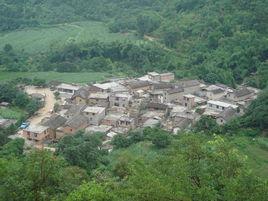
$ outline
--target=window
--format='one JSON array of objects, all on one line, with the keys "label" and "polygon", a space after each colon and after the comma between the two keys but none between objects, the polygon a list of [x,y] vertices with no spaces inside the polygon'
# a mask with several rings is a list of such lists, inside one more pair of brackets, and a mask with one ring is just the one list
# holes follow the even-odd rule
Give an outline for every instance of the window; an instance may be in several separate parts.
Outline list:
[{"label": "window", "polygon": [[186,108],[187,107],[187,103],[185,103]]},{"label": "window", "polygon": [[35,139],[37,137],[37,133],[35,133],[34,135]]},{"label": "window", "polygon": [[216,108],[219,109],[219,106],[217,104]]}]

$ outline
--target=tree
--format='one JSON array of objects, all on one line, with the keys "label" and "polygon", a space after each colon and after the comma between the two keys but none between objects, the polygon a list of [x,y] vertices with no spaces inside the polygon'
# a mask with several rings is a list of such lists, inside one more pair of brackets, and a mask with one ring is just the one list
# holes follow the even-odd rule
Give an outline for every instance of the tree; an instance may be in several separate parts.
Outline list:
[{"label": "tree", "polygon": [[93,201],[114,201],[118,199],[115,199],[115,195],[108,189],[107,185],[102,185],[95,182],[91,182],[89,183],[85,183],[78,188],[78,189],[74,191],[67,197],[66,201],[84,201],[88,200]]},{"label": "tree", "polygon": [[101,142],[100,138],[97,134],[93,135],[87,135],[83,133],[79,133],[74,136],[67,136],[62,139],[58,144],[57,149],[57,154],[63,156],[70,165],[73,165],[78,166],[85,169],[89,172],[98,167],[103,162],[104,162],[103,158],[106,154],[106,152],[98,148],[101,146]]},{"label": "tree", "polygon": [[5,44],[5,46],[3,48],[4,51],[8,53],[12,51],[13,49],[12,45],[8,44]]},{"label": "tree", "polygon": [[267,129],[268,127],[268,88],[267,88],[262,92],[261,92],[257,99],[252,102],[248,108],[246,112],[242,121],[242,124],[245,126],[250,127],[250,126],[262,129]]},{"label": "tree", "polygon": [[22,155],[23,153],[24,143],[24,139],[15,139],[11,141],[4,145],[0,150],[0,157],[10,157],[15,156],[17,157]]},{"label": "tree", "polygon": [[220,133],[220,127],[217,123],[216,120],[209,116],[206,116],[204,114],[196,124],[194,127],[195,131],[198,132],[204,132],[210,134]]},{"label": "tree", "polygon": [[126,138],[128,137],[122,134],[121,135],[117,135],[113,138],[112,143],[116,149],[129,147],[131,144],[131,143],[130,139]]},{"label": "tree", "polygon": [[161,22],[159,18],[156,14],[152,13],[142,13],[144,14],[140,14],[137,18],[137,29],[140,35],[144,35],[150,33],[159,28]]},{"label": "tree", "polygon": [[160,148],[165,148],[169,145],[171,144],[171,140],[169,134],[163,131],[162,132],[160,131],[153,133],[152,140],[152,142],[157,148],[162,149]]}]

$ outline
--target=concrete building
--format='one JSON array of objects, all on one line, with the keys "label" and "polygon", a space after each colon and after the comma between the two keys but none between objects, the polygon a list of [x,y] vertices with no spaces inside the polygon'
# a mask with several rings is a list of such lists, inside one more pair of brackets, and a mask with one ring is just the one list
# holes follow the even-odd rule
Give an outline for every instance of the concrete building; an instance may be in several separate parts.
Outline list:
[{"label": "concrete building", "polygon": [[195,96],[194,96],[190,94],[186,95],[184,95],[183,98],[183,106],[184,106],[188,109],[193,109],[195,106]]},{"label": "concrete building", "polygon": [[230,107],[236,110],[238,109],[238,106],[233,104],[228,103],[220,101],[214,101],[210,100],[209,102],[208,100],[207,107],[207,108],[212,110],[219,111],[223,111]]},{"label": "concrete building", "polygon": [[175,74],[173,73],[162,73],[164,74],[160,74],[160,81],[163,82],[171,82],[175,80]]},{"label": "concrete building", "polygon": [[126,108],[130,106],[131,104],[132,96],[130,94],[124,93],[115,93],[110,95],[110,106],[113,107],[113,106],[120,107],[126,107]]},{"label": "concrete building", "polygon": [[106,108],[102,107],[86,107],[83,112],[82,112],[84,116],[88,118],[88,121],[90,125],[96,125],[96,126],[100,124],[100,122],[104,119],[106,110]]},{"label": "concrete building", "polygon": [[77,91],[81,88],[79,86],[67,84],[65,83],[61,83],[63,84],[58,85],[56,88],[58,92],[63,94],[74,95],[76,91]]},{"label": "concrete building", "polygon": [[100,93],[100,92],[98,93],[91,93],[90,96],[89,94],[88,105],[93,106],[103,107],[107,108],[109,105],[109,94],[104,92],[105,93]]},{"label": "concrete building", "polygon": [[160,90],[155,90],[150,93],[150,97],[152,102],[165,103],[180,102],[182,100],[184,92],[184,89],[182,88],[170,88],[172,89]]},{"label": "concrete building", "polygon": [[23,130],[23,136],[29,140],[33,140],[34,141],[38,144],[42,143],[46,140],[50,139],[51,138],[51,134],[49,130],[49,127],[40,125],[30,125],[29,127]]},{"label": "concrete building", "polygon": [[174,80],[175,78],[175,77],[174,73],[168,72],[170,73],[164,73],[160,74],[156,72],[149,72],[147,75],[150,80],[156,82],[170,82]]},{"label": "concrete building", "polygon": [[119,121],[119,127],[131,129],[134,129],[135,127],[135,119],[127,116],[122,116]]}]

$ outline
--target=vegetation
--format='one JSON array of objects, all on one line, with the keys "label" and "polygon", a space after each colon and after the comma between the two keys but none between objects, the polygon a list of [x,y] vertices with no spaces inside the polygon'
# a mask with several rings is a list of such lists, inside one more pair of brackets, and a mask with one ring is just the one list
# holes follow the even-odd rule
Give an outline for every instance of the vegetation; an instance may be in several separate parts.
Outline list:
[{"label": "vegetation", "polygon": [[[0,54],[0,67],[6,71],[14,71],[53,70],[61,72],[94,71],[122,72],[127,74],[144,72],[148,70],[157,70],[161,71],[170,70],[176,72],[177,77],[194,76],[211,83],[220,82],[233,86],[244,81],[253,86],[264,89],[267,85],[267,20],[267,1],[259,0],[254,1],[214,0],[171,0],[167,2],[162,0],[132,1],[110,0],[89,1],[84,0],[54,1],[49,0],[39,1],[12,1],[0,0],[1,10],[0,14],[1,22],[0,31],[11,31],[27,27],[42,27],[42,30],[48,30],[50,36],[45,38],[54,37],[62,45],[58,45],[52,41],[54,45],[51,52],[37,53],[33,50],[21,52],[16,44],[8,45],[10,41],[3,41],[3,50]],[[107,32],[107,28],[103,31],[99,27],[107,25],[111,32],[119,32],[115,35],[107,34],[115,38],[122,38],[122,34],[134,33],[142,39],[150,40],[147,42],[136,42],[131,41],[111,42],[116,40],[107,40],[100,33]],[[101,21],[96,23],[97,37],[92,37],[85,31],[91,27],[89,20]],[[75,40],[69,40],[60,34],[52,32],[61,32],[57,26],[70,27],[70,36],[65,35]],[[36,41],[40,42],[39,48],[44,43],[49,45],[48,41],[43,42],[37,36]],[[75,21],[86,21],[76,25]],[[115,54],[109,54],[112,49]],[[53,25],[55,28],[46,28]],[[95,40],[100,39],[100,44]],[[66,40],[71,42],[64,43]]]},{"label": "vegetation", "polygon": [[3,82],[10,81],[15,79],[22,78],[34,79],[34,78],[47,80],[46,81],[48,82],[57,80],[55,81],[70,83],[87,83],[101,81],[107,79],[108,75],[107,73],[103,72],[88,72],[68,73],[48,72],[0,72],[0,83]]},{"label": "vegetation", "polygon": [[[183,134],[178,137],[172,137],[170,145],[163,149],[155,149],[154,145],[147,140],[133,144],[127,148],[117,150],[108,155],[100,155],[100,159],[109,159],[104,163],[96,165],[95,160],[87,160],[83,159],[78,163],[87,161],[86,167],[95,167],[87,174],[83,169],[73,166],[65,161],[66,155],[62,159],[61,154],[57,156],[45,151],[32,151],[25,156],[22,152],[23,142],[19,140],[10,142],[4,146],[0,152],[0,173],[1,177],[0,186],[1,200],[79,200],[160,200],[215,200],[257,200],[262,201],[266,200],[268,191],[267,180],[258,176],[250,170],[249,159],[236,148],[243,145],[237,141],[238,145],[229,142],[228,138],[217,136],[209,136],[197,134]],[[68,137],[60,142],[59,153],[67,153],[64,147],[77,154],[71,160],[80,161],[75,157],[94,156],[98,152],[85,148],[87,143],[94,143],[96,139],[91,141],[80,133],[72,138]],[[79,140],[83,145],[74,146]],[[74,145],[69,148],[70,143]],[[16,193],[12,190],[16,188]]]}]

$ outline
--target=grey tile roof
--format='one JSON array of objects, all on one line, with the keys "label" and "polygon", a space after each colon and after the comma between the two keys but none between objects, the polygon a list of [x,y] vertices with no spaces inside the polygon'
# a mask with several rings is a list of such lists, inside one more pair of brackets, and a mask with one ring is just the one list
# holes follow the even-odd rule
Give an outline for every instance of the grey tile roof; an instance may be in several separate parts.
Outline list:
[{"label": "grey tile roof", "polygon": [[80,115],[77,115],[71,118],[71,119],[67,121],[65,125],[70,126],[72,128],[78,129],[79,128],[83,125],[88,123],[88,118],[84,116],[79,114]]},{"label": "grey tile roof", "polygon": [[235,91],[234,94],[236,97],[242,97],[253,93],[253,91],[248,89],[245,87],[241,89]]},{"label": "grey tile roof", "polygon": [[64,125],[67,120],[67,119],[59,115],[55,114],[56,115],[51,116],[48,120],[42,123],[43,126],[46,126],[52,129],[56,129]]}]

